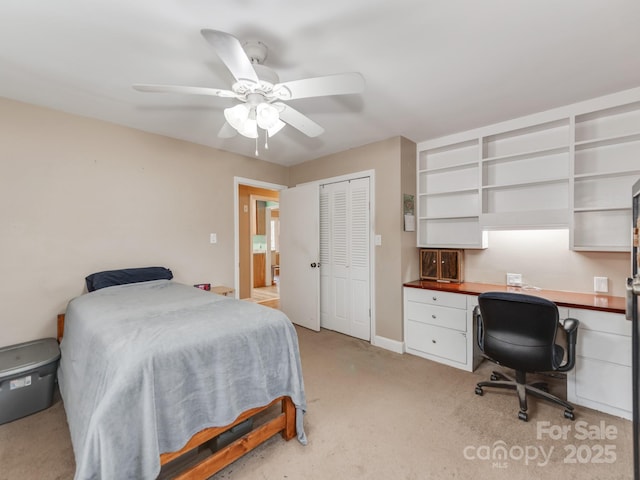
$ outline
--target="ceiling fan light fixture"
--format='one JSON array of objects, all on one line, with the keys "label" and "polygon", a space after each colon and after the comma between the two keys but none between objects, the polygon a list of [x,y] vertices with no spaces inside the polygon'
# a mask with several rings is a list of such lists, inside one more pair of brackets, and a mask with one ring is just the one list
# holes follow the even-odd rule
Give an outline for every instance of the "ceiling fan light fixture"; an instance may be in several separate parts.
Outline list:
[{"label": "ceiling fan light fixture", "polygon": [[239,132],[242,128],[249,118],[250,112],[250,108],[248,104],[242,103],[224,110],[224,116],[227,122],[235,129]]},{"label": "ceiling fan light fixture", "polygon": [[272,105],[264,102],[257,105],[256,110],[256,119],[259,127],[266,130],[269,130],[276,126],[279,120],[279,113],[277,108]]},{"label": "ceiling fan light fixture", "polygon": [[245,104],[245,105],[249,110],[249,116],[245,122],[237,129],[239,134],[245,137],[250,138],[258,138],[258,123],[256,120],[256,112],[255,108],[251,108],[250,106]]}]

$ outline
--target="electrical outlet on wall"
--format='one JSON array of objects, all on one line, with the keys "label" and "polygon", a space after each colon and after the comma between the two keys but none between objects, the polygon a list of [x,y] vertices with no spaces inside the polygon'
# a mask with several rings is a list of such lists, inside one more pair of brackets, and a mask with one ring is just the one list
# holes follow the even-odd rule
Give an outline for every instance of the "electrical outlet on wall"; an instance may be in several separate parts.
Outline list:
[{"label": "electrical outlet on wall", "polygon": [[506,276],[506,284],[509,286],[522,286],[522,276],[521,274],[511,273],[507,273]]}]

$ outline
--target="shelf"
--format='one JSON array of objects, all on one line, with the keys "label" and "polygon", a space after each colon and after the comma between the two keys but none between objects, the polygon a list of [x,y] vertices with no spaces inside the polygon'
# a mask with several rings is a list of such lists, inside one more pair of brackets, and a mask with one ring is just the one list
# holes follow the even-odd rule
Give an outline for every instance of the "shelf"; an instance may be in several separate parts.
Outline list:
[{"label": "shelf", "polygon": [[621,251],[630,251],[631,245],[631,222],[632,214],[631,209],[611,209],[605,210],[595,210],[574,211],[573,223],[572,248],[576,250]]},{"label": "shelf", "polygon": [[640,141],[640,132],[636,132],[638,133],[634,133],[597,139],[580,141],[575,143],[575,149],[578,151],[589,149],[616,145],[633,142]]},{"label": "shelf", "polygon": [[616,206],[612,206],[610,207],[582,207],[573,209],[574,212],[593,212],[614,211],[630,211],[632,207]]},{"label": "shelf", "polygon": [[421,197],[435,197],[447,195],[452,195],[466,193],[476,193],[480,190],[476,187],[472,188],[468,188],[446,191],[439,192],[433,193],[424,193],[418,195]]},{"label": "shelf", "polygon": [[480,197],[478,189],[455,193],[447,193],[427,195],[421,195],[419,198],[418,210],[421,217],[464,217],[477,216],[480,210]]},{"label": "shelf", "polygon": [[449,136],[419,144],[417,174],[418,243],[421,248],[484,248],[487,229],[569,228],[571,233],[571,248],[580,251],[629,251],[631,214],[630,197],[631,186],[640,178],[640,88],[619,95],[606,97]]},{"label": "shelf", "polygon": [[437,216],[433,215],[435,216],[430,216],[420,217],[420,220],[442,220],[463,219],[478,219],[480,215],[447,215]]},{"label": "shelf", "polygon": [[[577,181],[591,179],[602,179],[606,178],[623,177],[632,176],[636,175],[640,176],[640,168],[636,170],[613,171],[601,172],[588,173],[574,174],[574,180]],[[638,161],[640,164],[640,159]]]},{"label": "shelf", "polygon": [[480,188],[483,190],[488,190],[509,189],[517,187],[533,187],[539,185],[553,184],[560,183],[568,183],[568,177],[563,177],[561,178],[554,178],[542,179],[534,181],[526,181],[516,182],[505,184],[484,185]]},{"label": "shelf", "polygon": [[489,159],[525,155],[529,155],[534,152],[558,149],[556,148],[568,147],[571,140],[570,135],[569,118],[563,118],[553,121],[534,125],[490,136],[484,137],[482,143],[482,159]]},{"label": "shelf", "polygon": [[600,141],[597,139],[620,138],[638,133],[637,125],[640,125],[640,100],[629,103],[600,110],[576,116],[575,121],[575,142],[578,144],[591,141]]},{"label": "shelf", "polygon": [[421,151],[418,156],[418,171],[429,171],[475,163],[477,163],[479,156],[479,139],[475,138],[466,141],[460,142],[454,144]]},{"label": "shelf", "polygon": [[572,250],[577,251],[600,252],[629,252],[630,248],[625,246],[603,245],[574,245]]},{"label": "shelf", "polygon": [[444,248],[448,247],[463,248],[486,248],[486,233],[481,230],[478,217],[474,216],[472,217],[425,219],[419,219],[418,247],[431,247]]},{"label": "shelf", "polygon": [[541,156],[565,153],[569,152],[569,144],[538,150],[533,150],[516,154],[505,155],[485,158],[482,159],[482,163],[515,161],[536,158]]},{"label": "shelf", "polygon": [[435,172],[421,172],[418,176],[418,192],[426,194],[443,194],[455,191],[472,190],[478,187],[479,180],[478,165],[472,167],[461,169],[442,169]]},{"label": "shelf", "polygon": [[480,224],[482,228],[500,229],[521,228],[554,228],[567,227],[569,223],[569,209],[546,209],[544,210],[516,211],[493,213],[484,213],[480,215]]},{"label": "shelf", "polygon": [[630,193],[633,185],[640,176],[636,177],[628,174],[604,175],[596,176],[582,176],[574,180],[574,211],[599,210],[616,210],[630,208]]},{"label": "shelf", "polygon": [[476,167],[478,164],[478,159],[475,160],[457,164],[453,165],[442,166],[433,168],[420,169],[418,173],[438,173],[443,172],[463,169]]}]

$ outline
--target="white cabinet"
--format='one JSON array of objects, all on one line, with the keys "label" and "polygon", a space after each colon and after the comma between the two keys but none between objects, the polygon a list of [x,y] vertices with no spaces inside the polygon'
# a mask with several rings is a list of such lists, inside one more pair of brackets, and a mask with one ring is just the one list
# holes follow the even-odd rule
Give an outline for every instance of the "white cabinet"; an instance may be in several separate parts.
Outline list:
[{"label": "white cabinet", "polygon": [[480,219],[481,226],[487,228],[519,227],[528,226],[540,227],[569,226],[569,145],[570,139],[569,118],[559,120],[489,136],[483,138],[482,177],[482,213]]},{"label": "white cabinet", "polygon": [[616,94],[417,144],[418,247],[433,248],[486,248],[486,230],[513,228],[569,228],[571,233],[571,248],[575,250],[606,251],[630,251],[631,224],[630,197],[631,185],[640,178],[640,87]]},{"label": "white cabinet", "polygon": [[624,105],[576,116],[575,128],[573,223],[571,242],[573,250],[630,251],[631,206],[630,197],[631,187],[640,177],[640,101]]},{"label": "white cabinet", "polygon": [[569,402],[628,419],[632,419],[632,363],[631,322],[625,320],[624,315],[599,311],[570,308],[567,315],[580,321],[576,349],[577,356],[575,368],[567,373],[567,398]]},{"label": "white cabinet", "polygon": [[477,302],[477,297],[454,293],[407,287],[404,287],[404,322],[405,348],[406,352],[441,363],[468,371],[473,371],[481,359],[475,347],[474,327],[472,316],[473,307]]},{"label": "white cabinet", "polygon": [[446,146],[442,148],[426,149],[418,154],[418,245],[437,247],[483,248],[483,234],[479,222],[480,207],[479,168],[480,148],[478,139],[472,140]]}]

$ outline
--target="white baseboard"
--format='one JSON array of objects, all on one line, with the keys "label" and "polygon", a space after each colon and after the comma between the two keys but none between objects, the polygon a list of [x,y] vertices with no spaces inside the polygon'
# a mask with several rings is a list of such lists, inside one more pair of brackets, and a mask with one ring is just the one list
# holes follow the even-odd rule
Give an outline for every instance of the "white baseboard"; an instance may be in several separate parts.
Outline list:
[{"label": "white baseboard", "polygon": [[402,342],[379,336],[375,336],[373,344],[378,347],[386,349],[396,353],[400,353],[400,354],[404,353],[404,342]]}]

